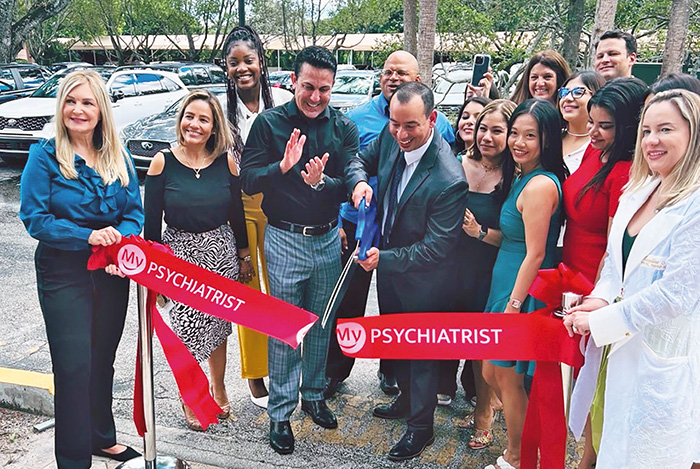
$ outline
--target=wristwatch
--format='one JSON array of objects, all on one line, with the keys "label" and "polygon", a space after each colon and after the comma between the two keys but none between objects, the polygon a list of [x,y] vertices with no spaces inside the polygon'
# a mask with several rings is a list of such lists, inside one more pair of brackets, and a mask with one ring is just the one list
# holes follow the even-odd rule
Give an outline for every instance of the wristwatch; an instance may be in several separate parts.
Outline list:
[{"label": "wristwatch", "polygon": [[310,185],[311,188],[316,191],[321,191],[325,186],[325,175],[322,175],[321,179],[315,184]]},{"label": "wristwatch", "polygon": [[245,255],[247,256],[239,257],[239,259],[240,261],[250,263],[252,259],[251,256],[252,255]]},{"label": "wristwatch", "polygon": [[484,226],[480,226],[478,235],[477,239],[480,241],[482,241],[488,233],[488,226],[485,231],[483,227]]},{"label": "wristwatch", "polygon": [[522,302],[519,300],[514,298],[510,298],[509,305],[510,306],[513,308],[517,309],[521,309],[522,305]]}]

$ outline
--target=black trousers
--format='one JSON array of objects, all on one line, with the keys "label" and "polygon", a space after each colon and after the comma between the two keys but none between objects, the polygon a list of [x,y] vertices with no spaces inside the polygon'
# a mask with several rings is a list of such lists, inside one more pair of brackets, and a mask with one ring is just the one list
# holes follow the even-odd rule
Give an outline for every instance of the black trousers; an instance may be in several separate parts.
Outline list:
[{"label": "black trousers", "polygon": [[[438,391],[438,393],[448,395],[454,398],[456,394],[457,388],[456,376],[458,371],[460,360],[441,360],[439,365],[440,369]],[[460,381],[465,392],[465,399],[469,400],[476,395],[475,379],[473,373],[472,360],[466,360],[460,376]]]},{"label": "black trousers", "polygon": [[408,430],[433,430],[434,413],[437,403],[437,395],[439,371],[439,360],[387,360],[396,377],[401,392],[399,399],[407,399],[409,404],[409,415],[406,421]]},{"label": "black trousers", "polygon": [[35,261],[39,299],[45,323],[52,361],[55,389],[55,452],[58,469],[90,469],[92,451],[116,445],[115,426],[112,411],[112,391],[115,353],[122,334],[128,302],[129,280],[111,276],[102,271],[87,271],[86,266],[90,251],[64,251],[39,243],[35,255]]},{"label": "black trousers", "polygon": [[[359,266],[355,270],[344,297],[338,307],[332,326],[334,332],[337,324],[337,318],[355,318],[364,316],[372,276],[372,272],[367,272]],[[344,380],[350,375],[355,359],[344,355],[339,347],[336,334],[332,332],[327,359],[326,376]],[[343,250],[341,260],[343,267],[354,252],[355,243],[356,224],[343,219],[343,228],[348,238],[348,248]]]}]

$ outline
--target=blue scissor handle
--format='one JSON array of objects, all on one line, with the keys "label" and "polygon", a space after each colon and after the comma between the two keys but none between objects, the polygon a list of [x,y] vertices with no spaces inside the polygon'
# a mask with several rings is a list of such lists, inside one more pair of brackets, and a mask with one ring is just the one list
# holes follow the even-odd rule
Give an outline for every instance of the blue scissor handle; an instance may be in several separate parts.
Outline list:
[{"label": "blue scissor handle", "polygon": [[355,237],[355,241],[359,241],[358,260],[367,260],[367,251],[378,242],[378,227],[376,219],[377,211],[377,205],[376,200],[374,196],[368,208],[364,201],[360,203],[358,211],[358,219]]}]

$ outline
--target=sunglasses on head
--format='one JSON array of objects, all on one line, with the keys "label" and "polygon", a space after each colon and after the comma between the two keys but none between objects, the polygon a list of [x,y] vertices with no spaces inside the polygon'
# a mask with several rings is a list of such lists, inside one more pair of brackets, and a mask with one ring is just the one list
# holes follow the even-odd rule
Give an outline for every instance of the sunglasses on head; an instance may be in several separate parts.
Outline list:
[{"label": "sunglasses on head", "polygon": [[584,96],[587,91],[589,90],[584,87],[580,87],[570,88],[561,87],[558,93],[559,99],[563,99],[570,93],[573,99],[578,99]]}]

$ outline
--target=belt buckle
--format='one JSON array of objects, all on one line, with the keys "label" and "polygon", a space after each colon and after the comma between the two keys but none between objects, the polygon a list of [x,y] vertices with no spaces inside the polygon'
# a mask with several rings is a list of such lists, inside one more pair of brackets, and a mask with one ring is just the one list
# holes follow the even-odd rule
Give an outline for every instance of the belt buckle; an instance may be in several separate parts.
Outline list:
[{"label": "belt buckle", "polygon": [[311,237],[312,235],[311,233],[307,233],[307,230],[310,230],[309,231],[315,227],[312,226],[305,226],[302,228],[302,232],[303,236]]}]

